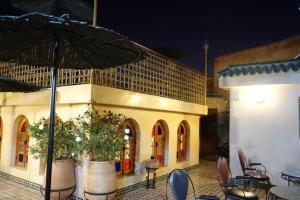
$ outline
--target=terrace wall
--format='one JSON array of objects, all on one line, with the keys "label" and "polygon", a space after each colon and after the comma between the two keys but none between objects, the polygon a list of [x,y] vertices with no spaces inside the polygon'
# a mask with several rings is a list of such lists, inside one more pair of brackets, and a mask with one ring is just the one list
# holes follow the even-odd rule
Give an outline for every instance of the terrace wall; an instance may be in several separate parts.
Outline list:
[{"label": "terrace wall", "polygon": [[[175,61],[144,47],[145,50],[148,54],[146,58],[136,63],[103,70],[82,70],[60,69],[58,73],[58,86],[65,86],[83,84],[92,84],[128,90],[136,92],[179,100],[199,104],[204,104],[204,83],[205,79],[203,74],[182,64]],[[35,84],[42,87],[50,88],[50,70],[47,68],[38,68],[31,66],[18,65],[13,63],[0,63],[0,72],[1,76],[10,77],[22,81]]]},{"label": "terrace wall", "polygon": [[[87,108],[89,104],[93,104],[98,110],[109,110],[118,113],[122,113],[128,118],[133,119],[138,125],[138,154],[136,162],[136,175],[142,175],[136,178],[132,176],[124,177],[118,179],[118,188],[121,188],[137,182],[145,180],[143,161],[151,157],[151,137],[152,129],[156,121],[162,120],[166,123],[168,132],[168,137],[166,137],[165,160],[165,166],[161,168],[157,171],[158,176],[166,173],[175,168],[181,168],[195,165],[198,163],[199,147],[199,116],[207,113],[207,107],[197,104],[161,97],[113,88],[88,84],[83,85],[78,85],[59,87],[57,93],[57,114],[64,120],[71,118],[83,113]],[[14,166],[14,156],[13,147],[15,142],[12,136],[14,133],[14,121],[19,115],[23,115],[28,119],[29,123],[37,122],[40,118],[44,117],[48,118],[49,112],[50,89],[45,89],[41,91],[30,93],[0,93],[0,116],[2,117],[3,127],[1,155],[0,162],[0,171],[22,178],[35,183],[42,184],[42,179],[43,171],[40,160],[35,159],[30,154],[27,168],[18,167]],[[181,121],[187,122],[190,130],[188,142],[189,146],[187,160],[178,163],[176,158],[177,140],[177,130]],[[83,164],[78,166],[76,170],[77,176],[77,187],[75,195],[83,198],[83,181],[87,162],[83,162]],[[30,140],[30,144],[35,141]]]}]

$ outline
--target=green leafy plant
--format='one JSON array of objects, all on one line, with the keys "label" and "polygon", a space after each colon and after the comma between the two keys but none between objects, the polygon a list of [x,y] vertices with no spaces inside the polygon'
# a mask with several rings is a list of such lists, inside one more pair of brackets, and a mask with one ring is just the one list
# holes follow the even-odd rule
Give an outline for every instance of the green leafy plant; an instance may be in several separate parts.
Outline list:
[{"label": "green leafy plant", "polygon": [[92,161],[114,161],[120,154],[123,147],[125,143],[124,138],[124,133],[122,125],[125,119],[122,114],[116,114],[110,111],[107,112],[105,111],[100,114],[95,108],[91,107],[84,114],[77,117],[77,134],[84,135],[83,139],[85,150],[88,155]]},{"label": "green leafy plant", "polygon": [[[73,120],[63,121],[56,115],[55,118],[54,141],[53,159],[59,160],[60,159],[71,159],[69,158],[77,159],[82,153],[84,148],[84,144],[82,140],[82,135],[75,134],[76,126]],[[30,146],[30,152],[36,159],[41,158],[47,158],[48,144],[49,123],[49,119],[42,118],[38,122],[29,126],[30,137],[35,139],[34,144]]]}]

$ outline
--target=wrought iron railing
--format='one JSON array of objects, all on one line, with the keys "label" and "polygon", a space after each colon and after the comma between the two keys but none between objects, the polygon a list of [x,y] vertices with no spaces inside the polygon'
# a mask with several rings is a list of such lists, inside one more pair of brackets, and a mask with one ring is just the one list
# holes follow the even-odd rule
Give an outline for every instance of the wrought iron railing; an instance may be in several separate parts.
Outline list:
[{"label": "wrought iron railing", "polygon": [[[173,60],[167,58],[149,49],[145,49],[149,55],[145,59],[135,63],[103,70],[84,70],[62,69],[59,70],[58,86],[62,86],[84,84],[93,84],[128,90],[147,94],[165,97],[190,102],[200,104],[204,104],[204,83],[205,79],[203,74],[189,68]],[[0,75],[10,77],[22,81],[35,84],[42,87],[50,87],[50,72],[49,68],[39,68],[32,66],[20,65],[12,63],[6,63],[2,62],[0,65]]]}]

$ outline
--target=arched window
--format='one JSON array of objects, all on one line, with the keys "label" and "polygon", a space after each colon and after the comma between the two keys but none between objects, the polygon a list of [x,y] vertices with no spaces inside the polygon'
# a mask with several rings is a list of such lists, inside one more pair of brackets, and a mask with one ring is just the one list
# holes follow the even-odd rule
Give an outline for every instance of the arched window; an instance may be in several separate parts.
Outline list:
[{"label": "arched window", "polygon": [[158,160],[160,164],[160,166],[162,166],[164,165],[164,161],[165,141],[165,129],[161,121],[157,121],[159,122],[156,122],[152,130],[152,143],[151,145],[152,149],[152,153],[151,157],[154,158]]},{"label": "arched window", "polygon": [[116,170],[118,174],[120,174],[125,175],[134,173],[135,164],[136,142],[136,128],[132,120],[127,119],[122,127],[124,127],[124,129],[119,131],[124,131],[125,135],[124,140],[125,140],[125,144],[122,150],[121,151],[120,158],[118,158],[115,164]]},{"label": "arched window", "polygon": [[22,116],[19,121],[19,123],[17,127],[16,142],[16,150],[15,165],[18,166],[23,167],[27,167],[28,161],[29,140],[28,125],[28,121],[26,117]]},{"label": "arched window", "polygon": [[187,124],[186,126],[185,122],[181,122],[178,128],[177,133],[177,160],[178,162],[186,160],[187,148],[187,133],[188,135]]}]

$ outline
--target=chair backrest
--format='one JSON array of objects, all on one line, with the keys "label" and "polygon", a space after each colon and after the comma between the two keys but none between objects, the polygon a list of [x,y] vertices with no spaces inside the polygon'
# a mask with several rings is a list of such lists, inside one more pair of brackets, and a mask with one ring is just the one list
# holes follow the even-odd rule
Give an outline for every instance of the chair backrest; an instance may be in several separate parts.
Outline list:
[{"label": "chair backrest", "polygon": [[227,158],[221,157],[219,157],[217,163],[217,177],[220,184],[223,190],[222,184],[226,184],[230,182],[229,181],[231,177],[231,172],[229,168],[228,163],[226,159]]},{"label": "chair backrest", "polygon": [[[172,190],[173,196],[175,200],[186,200],[188,189],[188,184],[190,180],[193,188],[194,193],[194,197],[195,195],[194,186],[188,174],[182,169],[174,169],[169,175],[166,183],[169,184]],[[167,198],[167,185],[166,186],[166,200]]]},{"label": "chair backrest", "polygon": [[245,173],[245,168],[249,167],[248,166],[247,158],[245,156],[241,148],[238,152],[239,159],[240,163],[243,173]]}]

